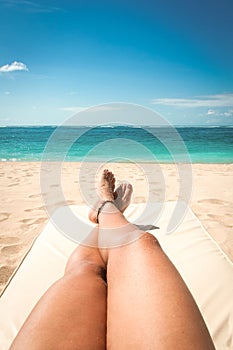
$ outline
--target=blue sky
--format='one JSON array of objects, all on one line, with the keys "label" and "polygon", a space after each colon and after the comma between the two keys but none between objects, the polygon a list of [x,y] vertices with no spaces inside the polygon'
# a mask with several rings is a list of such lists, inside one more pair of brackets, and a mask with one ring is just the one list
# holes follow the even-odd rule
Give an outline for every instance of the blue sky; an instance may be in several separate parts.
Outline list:
[{"label": "blue sky", "polygon": [[233,125],[233,23],[232,19],[233,7],[233,0],[200,0],[192,1],[176,0],[110,1],[96,0],[56,1],[0,0],[0,125],[60,124],[68,117],[80,109],[99,104],[111,102],[127,102],[139,104],[157,111],[173,124],[200,125]]}]

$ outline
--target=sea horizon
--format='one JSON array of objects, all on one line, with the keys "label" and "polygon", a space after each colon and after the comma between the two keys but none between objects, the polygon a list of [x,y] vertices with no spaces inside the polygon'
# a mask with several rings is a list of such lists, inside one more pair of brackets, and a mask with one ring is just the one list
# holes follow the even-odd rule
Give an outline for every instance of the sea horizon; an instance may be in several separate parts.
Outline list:
[{"label": "sea horizon", "polygon": [[67,125],[57,124],[20,124],[4,125],[0,125],[0,128],[23,127],[28,127],[32,128],[41,127],[75,127],[79,128],[88,127],[98,127],[107,126],[105,127],[111,126],[111,127],[116,125],[128,127],[138,127],[143,128],[141,127],[156,128],[164,128],[168,127],[179,128],[193,128],[191,127],[198,128],[225,128],[223,127],[229,128],[233,128],[233,125],[211,125],[195,124],[189,125],[191,124],[166,124],[162,125],[144,124],[134,124],[127,123],[123,125],[121,123],[113,122],[115,123],[111,123],[105,124],[105,123],[97,125],[93,124],[88,125],[84,125],[80,124],[81,125],[71,124]]},{"label": "sea horizon", "polygon": [[[96,162],[133,162],[148,163],[152,162],[165,163],[214,163],[219,164],[228,163],[233,163],[233,125],[227,126],[213,125],[209,126],[197,125],[158,126],[150,125],[121,125],[113,122],[112,124],[95,126],[87,125],[74,126],[72,125],[65,126],[49,125],[30,125],[0,126],[0,162],[13,161],[37,161]],[[59,132],[55,139],[52,135],[56,135],[58,129]]]}]

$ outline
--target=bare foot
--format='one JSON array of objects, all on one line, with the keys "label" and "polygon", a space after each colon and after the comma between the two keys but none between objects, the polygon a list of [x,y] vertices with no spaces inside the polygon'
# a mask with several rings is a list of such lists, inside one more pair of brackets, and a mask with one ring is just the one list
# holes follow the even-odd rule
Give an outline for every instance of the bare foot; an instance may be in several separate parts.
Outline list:
[{"label": "bare foot", "polygon": [[114,200],[115,178],[113,173],[111,172],[107,169],[105,169],[102,174],[100,178],[99,182],[97,186],[97,192],[99,197],[99,201],[97,203],[94,208],[91,209],[88,216],[90,221],[94,223],[97,223],[97,217],[98,209],[104,201],[114,201]]},{"label": "bare foot", "polygon": [[101,202],[108,200],[113,201],[114,199],[115,180],[114,174],[107,169],[105,169],[102,174],[99,182],[97,187],[97,191]]},{"label": "bare foot", "polygon": [[130,203],[133,190],[133,188],[131,184],[125,182],[120,185],[117,188],[114,194],[115,199],[114,203],[119,210],[123,213],[129,205]]}]

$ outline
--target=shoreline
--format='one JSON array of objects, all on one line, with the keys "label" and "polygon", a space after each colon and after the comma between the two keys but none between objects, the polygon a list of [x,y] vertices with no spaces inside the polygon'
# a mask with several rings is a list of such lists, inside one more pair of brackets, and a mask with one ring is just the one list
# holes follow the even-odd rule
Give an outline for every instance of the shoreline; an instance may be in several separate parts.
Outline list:
[{"label": "shoreline", "polygon": [[76,161],[76,160],[72,161],[72,160],[63,161],[53,160],[49,161],[39,160],[1,160],[0,158],[0,164],[12,164],[19,163],[65,163],[65,164],[69,163],[74,164],[74,163],[78,164],[83,163],[96,163],[101,164],[105,163],[112,164],[133,164],[137,163],[142,164],[150,164],[173,165],[180,164],[201,165],[232,165],[233,161],[229,162],[220,162],[222,163],[216,162],[165,162],[157,161],[159,162],[141,161],[136,161],[125,162],[121,161],[113,162],[106,162],[105,160],[101,161],[91,161],[89,160],[88,162],[80,160]]},{"label": "shoreline", "polygon": [[[1,181],[0,186],[1,194],[0,201],[1,205],[0,218],[0,290],[1,290],[30,247],[33,241],[40,233],[48,220],[46,209],[41,196],[40,173],[41,161],[30,162],[18,161],[16,162],[0,162],[0,173]],[[232,185],[233,163],[186,163],[192,167],[192,196],[189,204],[205,228],[230,259],[233,261],[233,238],[232,234],[233,222],[233,189]],[[153,194],[156,201],[164,200],[168,201],[177,200],[179,193],[179,180],[176,163],[156,163],[157,167],[153,167],[153,163],[108,163],[106,167],[115,172],[118,180],[127,180],[133,184],[134,192],[132,203],[144,203],[147,199],[149,189]],[[49,189],[53,197],[51,202],[47,203],[52,211],[63,204],[86,204],[87,200],[83,194],[89,191],[90,199],[95,198],[95,190],[93,180],[93,172],[103,163],[91,162],[64,162],[61,166],[61,183],[65,201],[61,202],[56,195],[56,184],[52,177]],[[149,188],[145,175],[145,169],[141,166],[145,164],[147,175],[152,179]]]}]

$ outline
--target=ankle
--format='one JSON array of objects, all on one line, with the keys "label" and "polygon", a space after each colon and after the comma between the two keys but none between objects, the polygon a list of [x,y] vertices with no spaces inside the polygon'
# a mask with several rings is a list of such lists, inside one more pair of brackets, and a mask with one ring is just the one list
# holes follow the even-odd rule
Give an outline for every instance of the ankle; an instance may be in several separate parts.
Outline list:
[{"label": "ankle", "polygon": [[112,200],[105,200],[99,208],[97,212],[96,220],[98,224],[99,222],[100,216],[102,217],[103,214],[111,214],[118,213],[119,211],[114,204],[114,201]]}]

